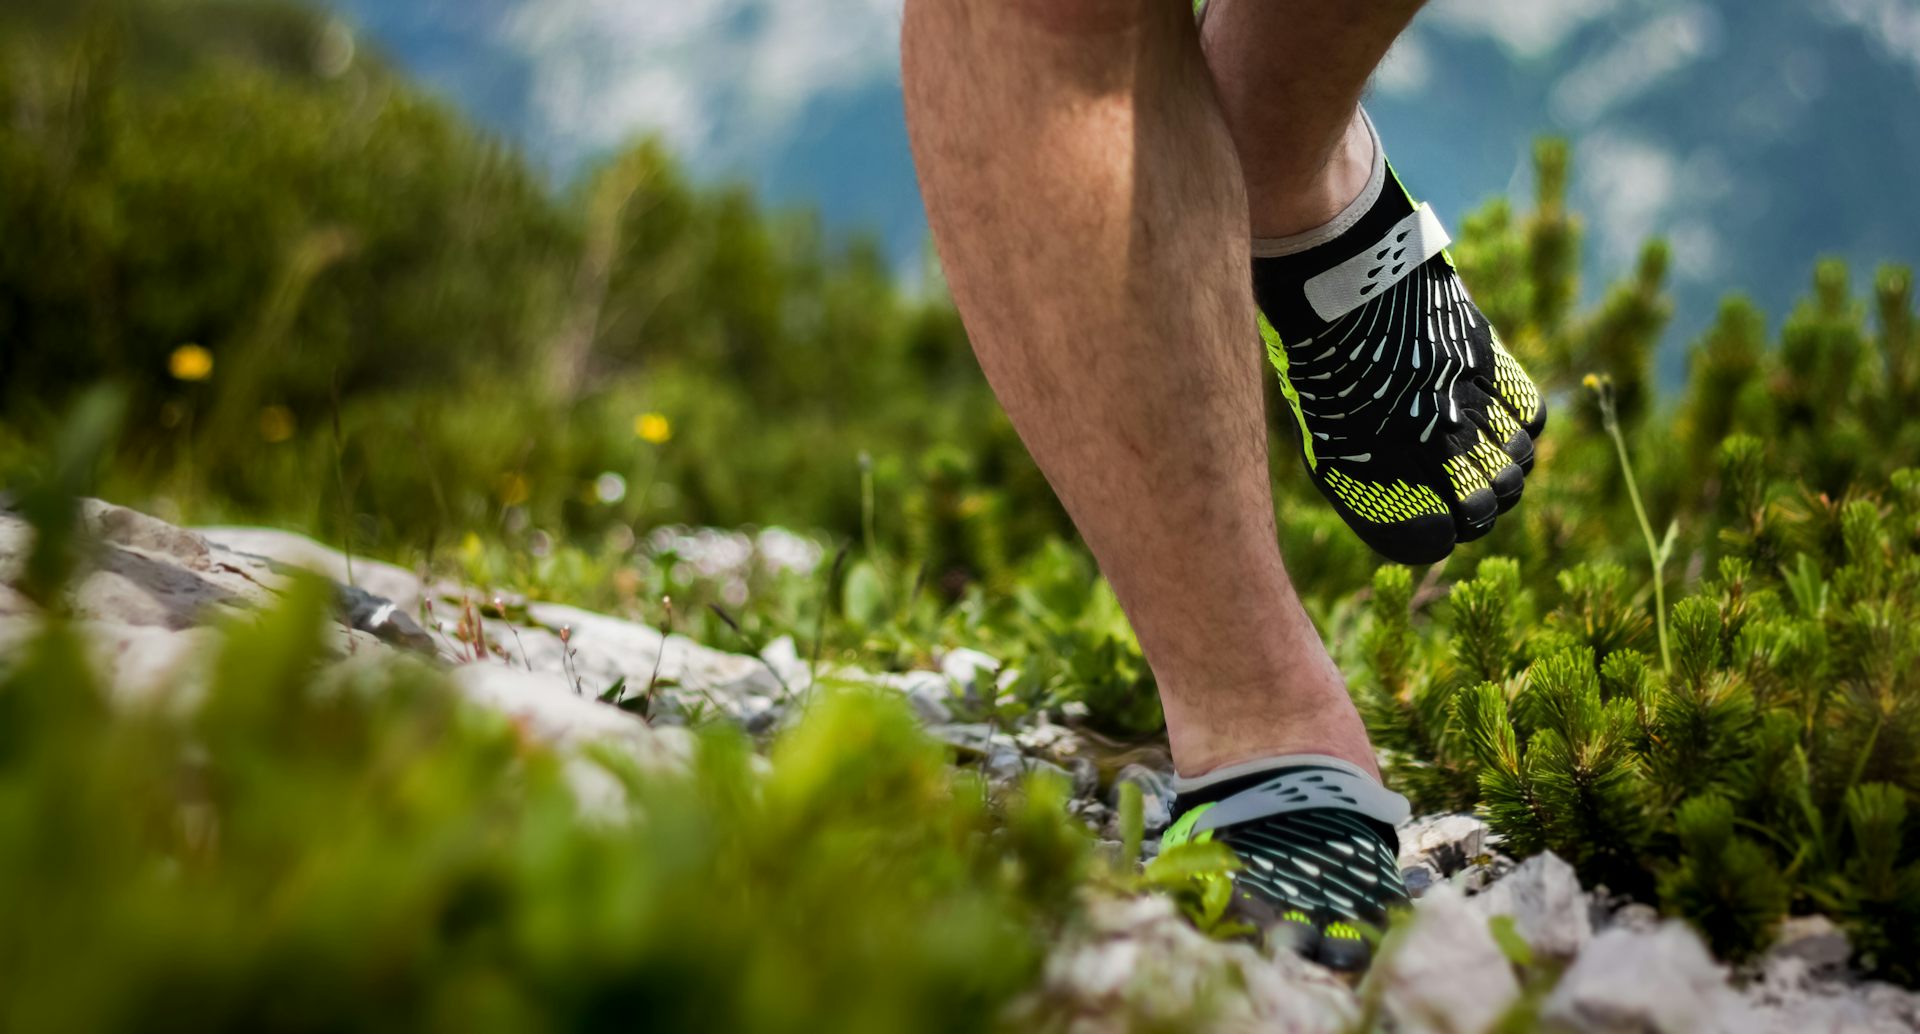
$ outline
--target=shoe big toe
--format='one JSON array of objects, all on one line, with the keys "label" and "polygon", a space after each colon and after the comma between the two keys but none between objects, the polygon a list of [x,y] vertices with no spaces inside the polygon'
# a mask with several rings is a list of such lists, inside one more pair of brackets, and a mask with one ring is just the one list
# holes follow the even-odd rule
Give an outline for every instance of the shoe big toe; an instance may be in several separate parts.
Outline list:
[{"label": "shoe big toe", "polygon": [[1365,970],[1370,963],[1372,955],[1371,945],[1353,927],[1343,923],[1333,923],[1320,937],[1317,950],[1317,960],[1327,968],[1342,972],[1357,973]]},{"label": "shoe big toe", "polygon": [[1457,538],[1457,522],[1443,500],[1427,486],[1433,484],[1426,470],[1405,466],[1378,474],[1368,468],[1325,461],[1315,471],[1314,484],[1356,536],[1387,560],[1406,565],[1424,565],[1438,562],[1451,553]]},{"label": "shoe big toe", "polygon": [[1435,513],[1385,525],[1349,520],[1349,524],[1369,547],[1392,562],[1410,566],[1422,566],[1439,562],[1451,553],[1458,538],[1456,522],[1452,515]]},{"label": "shoe big toe", "polygon": [[1502,501],[1502,513],[1519,496],[1519,481],[1531,472],[1535,457],[1534,437],[1506,403],[1490,392],[1493,386],[1482,378],[1456,386],[1453,396],[1465,420],[1473,425],[1488,442],[1496,443],[1516,472],[1510,473],[1503,464],[1500,469],[1487,471],[1495,491]]}]

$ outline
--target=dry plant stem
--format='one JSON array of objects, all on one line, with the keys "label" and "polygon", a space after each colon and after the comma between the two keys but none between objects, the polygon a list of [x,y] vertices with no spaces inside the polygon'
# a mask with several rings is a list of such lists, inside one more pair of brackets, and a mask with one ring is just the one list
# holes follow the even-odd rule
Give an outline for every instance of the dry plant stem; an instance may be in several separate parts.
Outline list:
[{"label": "dry plant stem", "polygon": [[741,646],[749,650],[757,661],[771,674],[781,690],[781,703],[785,705],[791,702],[793,696],[790,686],[778,670],[764,657],[762,651],[746,635],[741,627],[730,613],[716,603],[708,603],[709,609],[719,617],[734,634]]},{"label": "dry plant stem", "polygon": [[483,637],[479,620],[470,597],[462,596],[462,622],[464,634],[462,640],[469,653],[469,661],[478,662],[485,660],[485,652],[482,645]]},{"label": "dry plant stem", "polygon": [[577,695],[585,695],[576,674],[572,660],[573,656],[573,651],[570,645],[571,633],[571,626],[563,625],[559,634],[562,646],[563,674],[567,679]]},{"label": "dry plant stem", "polygon": [[447,634],[443,627],[439,625],[432,599],[429,597],[422,600],[422,607],[427,623],[427,627],[437,634],[448,650],[448,655],[457,662],[461,651],[454,646],[455,640]]},{"label": "dry plant stem", "polygon": [[662,600],[665,616],[661,642],[644,695],[647,715],[651,716],[652,706],[666,650],[674,630],[674,612],[670,596],[663,596]]},{"label": "dry plant stem", "polygon": [[500,612],[502,619],[506,621],[509,630],[516,642],[516,646],[520,653],[523,664],[530,673],[533,669],[529,657],[516,627],[510,620],[506,620],[507,616],[503,599],[496,597],[494,602],[496,609]]}]

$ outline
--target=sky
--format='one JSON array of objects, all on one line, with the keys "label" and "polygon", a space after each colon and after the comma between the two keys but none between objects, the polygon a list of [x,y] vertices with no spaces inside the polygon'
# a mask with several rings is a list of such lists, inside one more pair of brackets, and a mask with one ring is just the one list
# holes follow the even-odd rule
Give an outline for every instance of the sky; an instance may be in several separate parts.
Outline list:
[{"label": "sky", "polygon": [[[1629,268],[1644,239],[1661,234],[1673,245],[1682,340],[1706,323],[1721,292],[1744,289],[1778,316],[1805,283],[1814,257],[1831,252],[1856,259],[1862,280],[1879,260],[1919,261],[1920,192],[1888,188],[1920,165],[1920,0],[1432,0],[1377,74],[1369,104],[1402,176],[1453,225],[1488,196],[1529,191],[1528,156],[1534,137],[1564,134],[1575,146],[1574,206],[1588,218],[1589,297],[1606,276]],[[925,230],[906,144],[897,79],[900,0],[330,0],[370,41],[564,177],[642,133],[661,134],[704,177],[750,181],[775,203],[817,206],[832,228],[878,234],[903,272],[921,268]]]}]

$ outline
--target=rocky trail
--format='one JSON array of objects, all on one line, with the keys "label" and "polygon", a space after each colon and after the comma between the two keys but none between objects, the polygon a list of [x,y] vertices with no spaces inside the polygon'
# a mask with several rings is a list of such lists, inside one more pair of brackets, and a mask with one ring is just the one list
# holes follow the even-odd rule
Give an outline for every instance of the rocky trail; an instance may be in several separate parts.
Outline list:
[{"label": "rocky trail", "polygon": [[[278,598],[296,568],[334,580],[337,604],[330,652],[343,664],[397,652],[431,658],[474,705],[507,714],[529,733],[574,756],[587,744],[624,750],[646,766],[684,765],[694,749],[689,724],[721,719],[763,736],[797,715],[817,683],[865,683],[903,694],[930,733],[997,784],[1037,769],[1057,770],[1074,788],[1070,811],[1118,850],[1117,785],[1140,786],[1149,838],[1168,822],[1172,786],[1164,753],[1111,743],[1078,727],[1074,715],[1039,713],[1004,726],[955,721],[956,705],[1005,675],[994,657],[967,649],[946,654],[939,670],[883,673],[812,666],[790,638],[776,641],[756,657],[725,652],[641,624],[552,603],[481,598],[471,589],[362,559],[348,557],[297,535],[261,529],[183,529],[127,509],[89,501],[83,515],[96,545],[85,575],[71,591],[71,607],[119,700],[192,704],[223,620],[257,612]],[[1524,995],[1540,995],[1539,1014],[1549,1028],[1580,1032],[1895,1032],[1920,1030],[1920,995],[1849,973],[1846,934],[1820,916],[1793,918],[1763,958],[1737,970],[1714,961],[1689,927],[1598,888],[1581,888],[1571,866],[1550,854],[1517,861],[1502,854],[1497,836],[1472,815],[1418,817],[1400,830],[1402,867],[1417,898],[1415,921],[1358,987],[1311,962],[1199,934],[1164,897],[1095,897],[1083,923],[1054,947],[1040,984],[1019,1007],[1072,1017],[1075,1031],[1123,1030],[1157,1020],[1177,1024],[1207,998],[1220,1031],[1336,1031],[1376,1024],[1407,1033],[1484,1031]],[[25,522],[0,511],[0,666],[40,624],[35,608],[14,589],[32,535]],[[1565,967],[1551,987],[1523,987],[1498,933],[1508,925],[1533,956]],[[617,803],[619,786],[597,766],[576,757],[568,769],[585,812]]]}]

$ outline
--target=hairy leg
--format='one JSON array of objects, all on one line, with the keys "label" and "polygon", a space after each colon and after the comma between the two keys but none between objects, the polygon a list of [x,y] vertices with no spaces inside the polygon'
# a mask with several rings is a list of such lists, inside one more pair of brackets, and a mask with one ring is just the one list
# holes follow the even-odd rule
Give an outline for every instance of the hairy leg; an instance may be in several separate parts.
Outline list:
[{"label": "hairy leg", "polygon": [[903,37],[904,82],[912,140],[929,218],[951,290],[989,382],[1116,589],[1159,681],[1177,767],[1185,775],[1282,752],[1325,752],[1375,770],[1366,736],[1334,666],[1290,586],[1276,544],[1249,263],[1246,199],[1231,139],[1215,98],[1186,0],[908,0]]},{"label": "hairy leg", "polygon": [[1308,231],[1333,220],[1366,187],[1373,160],[1373,141],[1357,114],[1366,81],[1425,0],[1364,0],[1334,4],[1323,0],[1209,0],[1203,19],[1204,50],[1247,184],[1252,237],[1277,238]]}]

